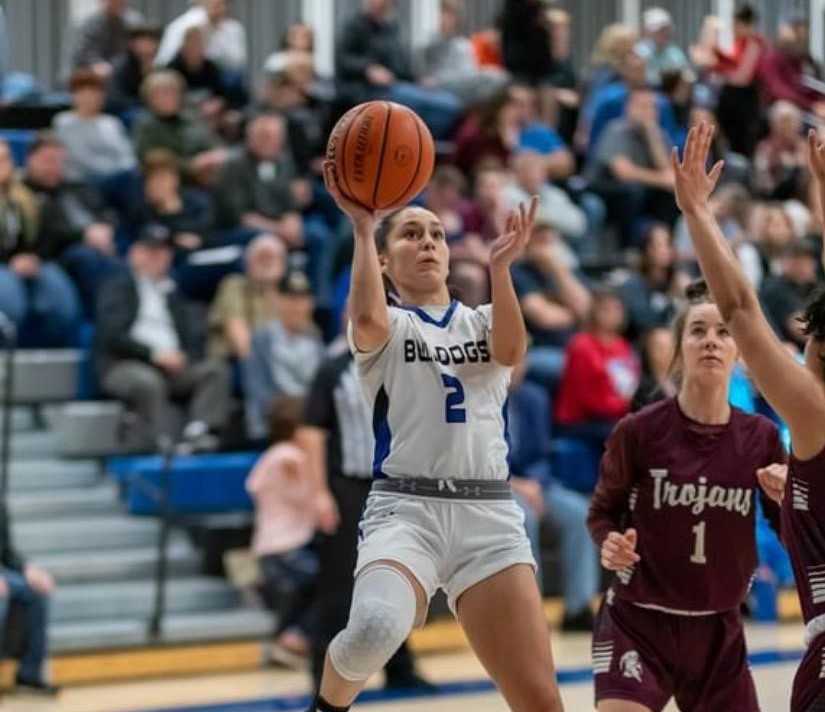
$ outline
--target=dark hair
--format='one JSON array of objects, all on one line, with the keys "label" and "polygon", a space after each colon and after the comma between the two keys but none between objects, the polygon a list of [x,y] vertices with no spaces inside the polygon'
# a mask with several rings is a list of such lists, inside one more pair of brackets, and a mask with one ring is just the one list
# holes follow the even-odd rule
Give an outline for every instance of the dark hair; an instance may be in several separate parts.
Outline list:
[{"label": "dark hair", "polygon": [[806,336],[810,336],[818,341],[825,341],[825,287],[818,287],[813,293],[806,306],[803,314],[799,319],[802,325],[803,332]]},{"label": "dark hair", "polygon": [[176,154],[166,149],[154,149],[147,152],[142,163],[142,171],[145,179],[147,180],[155,174],[161,172],[170,172],[180,176],[180,163]]},{"label": "dark hair", "polygon": [[674,350],[668,372],[678,383],[679,380],[679,372],[682,355],[681,344],[689,313],[691,308],[698,305],[715,303],[705,281],[700,279],[693,282],[685,288],[685,303],[674,318],[671,325],[674,339]]},{"label": "dark hair", "polygon": [[33,155],[43,148],[53,147],[54,148],[64,148],[63,142],[58,138],[57,134],[50,130],[44,130],[37,133],[34,141],[30,147],[28,153],[29,157]]},{"label": "dark hair", "polygon": [[[649,221],[643,226],[640,240],[641,253],[639,263],[639,271],[643,276],[647,276],[651,266],[647,253],[657,229],[665,229],[670,235],[670,229],[667,224],[657,221]],[[671,280],[675,271],[675,265],[673,261],[668,268],[668,282]]]},{"label": "dark hair", "polygon": [[625,323],[627,318],[627,312],[620,294],[616,289],[606,284],[596,286],[590,290],[591,296],[591,307],[588,316],[587,322],[590,327],[594,325],[596,312],[600,304],[607,301],[616,301],[621,305],[625,315]]},{"label": "dark hair", "polygon": [[751,5],[747,4],[739,8],[734,14],[734,20],[750,25],[755,24],[759,19],[759,15]]},{"label": "dark hair", "polygon": [[90,87],[101,91],[105,91],[105,80],[89,68],[80,68],[73,72],[68,83],[69,89],[72,93],[83,88]]},{"label": "dark hair", "polygon": [[[387,248],[389,234],[394,226],[398,217],[407,206],[405,206],[386,215],[378,224],[375,230],[374,237],[377,250],[379,254],[385,252]],[[386,274],[382,274],[382,278],[387,304],[391,305],[400,303],[400,299],[397,290],[390,279]]]},{"label": "dark hair", "polygon": [[128,37],[129,41],[140,38],[147,37],[159,41],[163,33],[162,27],[158,25],[142,23],[132,26],[128,31]]},{"label": "dark hair", "polygon": [[280,396],[272,401],[269,412],[269,438],[272,445],[292,439],[295,432],[303,420],[304,399],[298,397]]}]

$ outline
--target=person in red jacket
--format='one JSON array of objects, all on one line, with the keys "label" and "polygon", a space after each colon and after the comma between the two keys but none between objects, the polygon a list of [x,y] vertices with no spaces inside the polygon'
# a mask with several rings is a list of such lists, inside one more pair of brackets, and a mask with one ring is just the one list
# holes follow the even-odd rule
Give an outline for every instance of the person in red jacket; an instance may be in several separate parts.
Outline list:
[{"label": "person in red jacket", "polygon": [[595,290],[587,329],[572,338],[566,349],[564,369],[556,402],[555,423],[558,433],[584,438],[601,448],[616,422],[629,412],[630,404],[640,377],[639,361],[630,343],[621,336],[626,314],[622,302],[616,293],[607,289]]}]

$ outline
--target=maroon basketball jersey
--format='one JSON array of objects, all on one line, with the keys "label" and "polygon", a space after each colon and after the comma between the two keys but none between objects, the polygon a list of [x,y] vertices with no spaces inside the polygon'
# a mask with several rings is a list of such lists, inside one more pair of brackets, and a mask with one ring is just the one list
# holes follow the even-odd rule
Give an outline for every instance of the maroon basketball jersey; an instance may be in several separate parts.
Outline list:
[{"label": "maroon basketball jersey", "polygon": [[788,549],[794,572],[804,620],[806,623],[815,617],[825,614],[825,500],[823,496],[822,478],[825,473],[825,449],[821,453],[807,461],[801,461],[791,456],[788,477],[782,509],[782,527],[783,539]]},{"label": "maroon basketball jersey", "polygon": [[[675,397],[654,404],[621,420],[608,441],[588,519],[591,534],[599,547],[609,532],[634,527],[638,534],[637,552],[641,560],[635,565],[617,573],[618,581],[613,587],[616,595],[635,603],[675,611],[698,612],[722,611],[738,607],[745,597],[757,563],[755,540],[755,499],[758,489],[756,469],[786,459],[776,427],[767,419],[732,408],[729,422],[724,425],[704,425],[688,419],[682,412]],[[775,523],[779,516],[778,506],[763,496],[764,513]]]}]

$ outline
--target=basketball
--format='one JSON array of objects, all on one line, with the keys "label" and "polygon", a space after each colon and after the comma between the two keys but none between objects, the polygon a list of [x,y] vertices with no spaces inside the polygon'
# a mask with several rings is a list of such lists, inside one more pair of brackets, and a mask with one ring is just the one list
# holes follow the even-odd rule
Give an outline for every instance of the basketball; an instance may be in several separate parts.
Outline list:
[{"label": "basketball", "polygon": [[384,101],[373,101],[358,105],[342,116],[332,131],[327,146],[327,159],[334,160],[340,188],[347,197],[373,210],[387,210],[403,206],[422,191],[432,175],[435,155],[434,143],[428,128],[415,112],[400,104]]}]

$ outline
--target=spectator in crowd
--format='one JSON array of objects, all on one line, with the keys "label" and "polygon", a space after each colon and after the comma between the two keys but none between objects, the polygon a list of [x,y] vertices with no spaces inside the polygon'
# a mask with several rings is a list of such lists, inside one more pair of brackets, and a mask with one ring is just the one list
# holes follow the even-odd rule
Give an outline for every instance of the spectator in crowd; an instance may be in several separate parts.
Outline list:
[{"label": "spectator in crowd", "polygon": [[641,380],[631,403],[631,411],[636,411],[652,403],[662,399],[675,396],[677,392],[677,387],[671,376],[672,364],[674,353],[673,331],[664,325],[649,329],[641,338]]},{"label": "spectator in crowd", "polygon": [[449,267],[450,269],[447,286],[451,295],[470,308],[474,308],[490,302],[490,286],[489,273],[486,266],[474,260],[468,259],[455,259],[451,258]]},{"label": "spectator in crowd", "polygon": [[567,145],[573,145],[576,124],[581,100],[578,75],[572,59],[571,32],[571,17],[568,11],[553,6],[546,12],[551,36],[551,50],[553,58],[553,66],[551,74],[547,79],[547,86],[541,88],[540,91],[549,93],[555,103],[556,118],[551,123]]},{"label": "spectator in crowd", "polygon": [[[758,250],[750,240],[748,233],[753,205],[751,195],[746,187],[738,183],[729,183],[719,187],[709,201],[709,205],[724,235],[730,242],[748,277],[756,286],[762,278],[761,258]],[[697,267],[695,253],[684,218],[680,217],[674,229],[674,245],[679,263],[694,272]]]},{"label": "spectator in crowd", "polygon": [[279,74],[283,72],[289,73],[293,78],[298,79],[300,84],[309,84],[315,76],[314,37],[314,32],[311,26],[301,23],[295,23],[288,28],[283,37],[280,48],[271,54],[264,63],[263,70],[270,75]]},{"label": "spectator in crowd", "polygon": [[[638,42],[638,35],[633,28],[622,23],[616,23],[605,26],[602,30],[596,42],[591,57],[591,74],[589,78],[589,98],[585,106],[585,110],[588,120],[592,120],[593,100],[598,94],[599,90],[610,84],[621,80],[625,62],[634,50]],[[639,59],[638,55],[631,59]]]},{"label": "spectator in crowd", "polygon": [[781,100],[770,106],[769,114],[770,134],[757,144],[753,165],[753,186],[760,196],[770,200],[783,200],[804,197],[807,178],[807,143],[802,134],[802,118],[800,110],[789,101]]},{"label": "spectator in crowd", "polygon": [[161,436],[175,437],[171,417],[173,404],[180,403],[186,410],[186,422],[182,436],[194,449],[204,451],[217,449],[218,437],[229,416],[230,381],[227,368],[222,361],[202,359],[203,348],[198,319],[193,318],[191,307],[178,292],[169,276],[173,255],[171,236],[165,227],[150,224],[144,228],[129,250],[129,272],[103,284],[98,300],[96,357],[102,386],[106,393],[125,402],[136,411],[148,440],[147,445],[154,451]]},{"label": "spectator in crowd", "polygon": [[345,25],[336,45],[336,73],[342,98],[351,104],[377,99],[388,99],[408,106],[418,113],[428,126],[436,139],[448,138],[461,112],[460,102],[456,96],[448,92],[416,86],[408,50],[404,47],[398,24],[391,18],[395,0],[362,0],[363,11],[351,18]]},{"label": "spectator in crowd", "polygon": [[566,192],[547,181],[546,162],[540,154],[529,150],[517,152],[512,161],[513,181],[509,183],[506,192],[508,208],[515,209],[519,203],[529,200],[532,195],[536,195],[540,198],[536,219],[550,224],[572,244],[579,243],[587,237],[587,217],[583,210],[574,203]]},{"label": "spectator in crowd", "polygon": [[420,82],[423,86],[451,92],[459,98],[465,106],[475,104],[491,98],[508,80],[508,74],[499,68],[479,67],[476,60],[470,40],[459,31],[464,10],[463,0],[441,0],[439,32],[420,52],[418,58],[418,73],[422,78]]},{"label": "spectator in crowd", "polygon": [[500,168],[505,168],[508,164],[512,154],[519,144],[522,130],[527,120],[532,99],[532,91],[523,85],[511,84],[502,89],[481,107],[478,112],[468,117],[460,127],[456,136],[454,162],[464,173],[472,176],[480,165],[498,164]]},{"label": "spectator in crowd", "polygon": [[566,631],[592,631],[593,619],[590,603],[598,591],[599,569],[597,553],[587,532],[586,521],[589,502],[586,496],[565,487],[553,478],[550,466],[550,410],[547,389],[524,379],[525,368],[523,363],[513,370],[507,403],[508,413],[509,461],[513,491],[525,514],[525,525],[538,567],[537,572],[540,588],[543,584],[543,571],[539,531],[543,522],[550,523],[559,535],[563,593],[565,609],[561,627]]},{"label": "spectator in crowd", "polygon": [[[317,589],[319,618],[317,634],[312,641],[311,671],[314,691],[319,687],[327,648],[331,640],[346,624],[351,604],[359,534],[359,523],[372,485],[374,441],[371,410],[363,396],[358,380],[355,362],[343,336],[338,338],[314,375],[305,400],[304,420],[298,437],[306,453],[317,494],[314,509],[318,520],[320,572]],[[385,666],[386,688],[433,688],[417,674],[411,650],[405,641]]]},{"label": "spectator in crowd", "polygon": [[0,262],[0,312],[17,327],[19,343],[29,347],[66,346],[71,343],[80,318],[80,304],[74,285],[58,265],[43,260],[38,227],[38,206],[34,194],[15,178],[12,157],[8,144],[0,140]]},{"label": "spectator in crowd", "polygon": [[209,314],[209,326],[210,330],[209,357],[231,358],[243,361],[251,353],[252,333],[278,317],[278,286],[286,270],[286,250],[282,241],[273,235],[261,234],[251,241],[245,250],[245,273],[228,275],[221,283]]},{"label": "spectator in crowd", "polygon": [[553,57],[551,49],[551,37],[543,2],[539,0],[505,0],[499,23],[501,34],[502,55],[506,69],[516,78],[534,86],[548,79],[553,71]]},{"label": "spectator in crowd", "polygon": [[74,72],[68,84],[72,94],[73,110],[58,113],[53,120],[54,133],[66,149],[66,176],[69,180],[86,181],[95,181],[134,169],[136,164],[135,154],[130,140],[121,122],[112,116],[102,113],[105,100],[105,81],[97,74],[85,68]]},{"label": "spectator in crowd", "polygon": [[642,233],[641,248],[641,258],[638,271],[633,271],[620,287],[618,292],[622,299],[627,316],[626,335],[630,340],[635,340],[652,328],[666,326],[675,314],[677,302],[690,280],[690,276],[678,268],[670,231],[666,225],[654,222],[649,224]]},{"label": "spectator in crowd", "polygon": [[245,71],[247,63],[247,40],[245,28],[239,21],[228,16],[228,0],[196,0],[193,7],[173,20],[166,26],[157,55],[156,62],[157,66],[166,66],[172,61],[182,47],[186,33],[191,27],[201,27],[206,37],[206,56],[228,72],[240,73]]},{"label": "spectator in crowd", "polygon": [[314,300],[309,280],[304,273],[296,270],[288,270],[279,284],[276,310],[278,317],[253,333],[250,355],[243,365],[244,387],[248,434],[254,441],[266,437],[266,415],[275,396],[304,396],[323,356],[324,346],[319,332],[313,321]]},{"label": "spectator in crowd", "polygon": [[564,348],[578,326],[591,311],[591,299],[590,294],[582,279],[566,263],[559,254],[558,245],[561,238],[550,224],[538,222],[535,226],[522,261],[513,267],[513,280],[532,342],[527,355],[528,377],[548,386],[556,386],[561,373],[564,361]]},{"label": "spectator in crowd", "polygon": [[754,208],[751,220],[752,231],[751,236],[757,250],[758,262],[751,266],[754,285],[761,285],[763,280],[769,276],[782,274],[782,260],[788,247],[795,239],[794,225],[788,212],[782,203],[757,203]]},{"label": "spectator in crowd", "polygon": [[723,81],[719,93],[716,113],[722,131],[730,142],[732,151],[748,157],[752,156],[756,143],[759,126],[752,118],[761,114],[761,103],[758,73],[762,58],[767,49],[767,40],[757,31],[758,15],[751,5],[743,5],[734,12],[733,33],[734,42],[730,52],[720,46],[718,25],[705,31],[704,41],[693,52],[694,60],[699,66],[708,68]]},{"label": "spectator in crowd", "polygon": [[313,67],[313,54],[291,49],[286,62],[268,66],[259,99],[260,113],[278,113],[287,120],[288,143],[298,172],[301,176],[320,175],[326,149],[326,144],[330,128],[331,107],[334,96],[334,87],[329,80],[325,80],[315,75]]},{"label": "spectator in crowd", "polygon": [[[618,77],[600,86],[592,91],[582,115],[581,146],[586,148],[587,156],[591,158],[604,132],[611,121],[626,115],[631,93],[636,90],[649,88],[646,83],[646,64],[635,45],[623,53],[617,64]],[[677,122],[672,105],[665,95],[653,93],[656,106],[656,121],[672,143],[680,146],[684,139],[684,130]],[[619,34],[618,48],[623,49],[626,37]]]},{"label": "spectator in crowd", "polygon": [[631,344],[621,336],[624,326],[625,314],[622,302],[616,293],[602,288],[593,292],[591,313],[585,330],[573,336],[566,349],[564,370],[559,388],[555,411],[555,423],[559,433],[585,440],[600,451],[617,421],[629,412],[631,400],[639,384],[639,365]]},{"label": "spectator in crowd", "polygon": [[303,233],[299,205],[296,200],[298,176],[288,148],[285,120],[277,114],[261,114],[247,124],[244,149],[232,155],[222,168],[214,193],[218,225],[226,229],[242,226],[250,229],[274,233],[283,239],[291,249],[303,246]]},{"label": "spectator in crowd", "polygon": [[436,168],[424,194],[424,203],[427,208],[439,217],[444,228],[449,244],[458,241],[464,236],[464,219],[461,209],[467,205],[464,198],[467,182],[463,174],[455,166],[444,164]]},{"label": "spectator in crowd", "polygon": [[199,183],[208,184],[226,158],[225,151],[219,147],[219,141],[204,122],[189,118],[183,111],[183,93],[186,85],[179,73],[169,70],[158,70],[150,74],[142,84],[141,93],[149,111],[137,121],[134,131],[134,140],[139,160],[143,161],[150,150],[161,148],[170,151],[182,159],[185,176]]},{"label": "spectator in crowd", "polygon": [[40,216],[38,236],[39,252],[42,259],[58,261],[72,277],[78,289],[87,315],[93,314],[96,294],[102,282],[123,268],[116,256],[114,217],[106,208],[100,193],[87,183],[68,181],[65,176],[66,149],[54,134],[46,132],[39,135],[28,152],[24,180],[26,185],[38,198],[40,209]]},{"label": "spectator in crowd", "polygon": [[506,183],[506,174],[496,166],[490,166],[480,171],[476,176],[473,201],[462,203],[459,207],[464,235],[455,242],[455,248],[451,252],[451,257],[473,259],[485,265],[489,262],[489,246],[504,227],[508,211],[507,199],[505,191]]},{"label": "spectator in crowd", "polygon": [[182,187],[178,158],[172,153],[163,149],[155,149],[146,154],[142,167],[144,182],[144,201],[140,206],[136,221],[137,225],[162,224],[170,233],[173,246],[177,252],[184,253],[199,249],[209,243],[214,227],[214,217],[210,201],[203,193]]},{"label": "spectator in crowd", "polygon": [[672,41],[673,31],[673,23],[670,14],[664,9],[660,7],[652,7],[645,10],[642,20],[644,36],[637,46],[637,51],[646,64],[646,79],[653,86],[660,86],[662,81],[662,75],[667,72],[681,71],[689,68],[689,62],[683,50]]},{"label": "spectator in crowd", "polygon": [[676,220],[677,212],[673,191],[673,176],[669,161],[670,142],[659,125],[654,92],[645,88],[633,90],[628,100],[626,118],[613,120],[601,138],[587,170],[591,187],[605,202],[609,217],[620,227],[624,245],[634,242],[638,218],[642,215],[649,215],[671,226]]},{"label": "spectator in crowd", "polygon": [[48,655],[47,631],[49,602],[56,586],[53,578],[47,571],[34,564],[26,563],[12,543],[10,519],[5,503],[0,503],[0,650],[3,646],[4,624],[11,604],[22,606],[23,611],[26,643],[16,674],[16,687],[23,692],[52,696],[59,694],[59,689],[47,681],[44,665]]},{"label": "spectator in crowd", "polygon": [[131,27],[142,22],[142,15],[127,6],[127,0],[99,0],[99,9],[87,17],[76,29],[71,51],[70,64],[73,69],[88,68],[102,78],[107,79],[112,73],[112,64],[116,57],[126,50]]},{"label": "spectator in crowd", "polygon": [[141,86],[148,75],[152,72],[162,29],[153,25],[141,24],[130,28],[127,50],[114,59],[111,77],[108,86],[108,103],[111,109],[124,115],[141,104]]},{"label": "spectator in crowd", "polygon": [[822,78],[821,69],[809,52],[809,31],[807,17],[798,14],[789,16],[780,26],[774,47],[763,54],[758,73],[764,103],[769,105],[781,100],[789,101],[804,110],[819,113],[825,112],[825,106],[819,91],[805,84],[805,77]]},{"label": "spectator in crowd", "polygon": [[185,32],[181,48],[167,67],[183,76],[186,86],[186,104],[197,108],[208,121],[214,121],[220,114],[224,107],[225,89],[220,69],[217,64],[206,56],[204,29],[199,26],[192,26]]},{"label": "spectator in crowd", "polygon": [[254,501],[255,521],[252,542],[252,550],[257,560],[262,579],[260,589],[267,607],[278,616],[273,638],[276,648],[300,659],[307,659],[310,649],[309,639],[315,628],[314,602],[318,572],[318,558],[312,545],[316,524],[315,502],[317,494],[306,456],[295,436],[303,418],[303,400],[295,397],[280,397],[273,401],[269,421],[269,447],[257,462],[246,481],[246,489]]},{"label": "spectator in crowd", "polygon": [[817,267],[819,252],[814,244],[806,240],[792,241],[785,248],[781,263],[781,274],[774,276],[769,276],[764,280],[759,295],[767,316],[779,338],[794,345],[800,350],[804,349],[806,338],[802,324],[799,319],[811,294],[817,286]]}]

